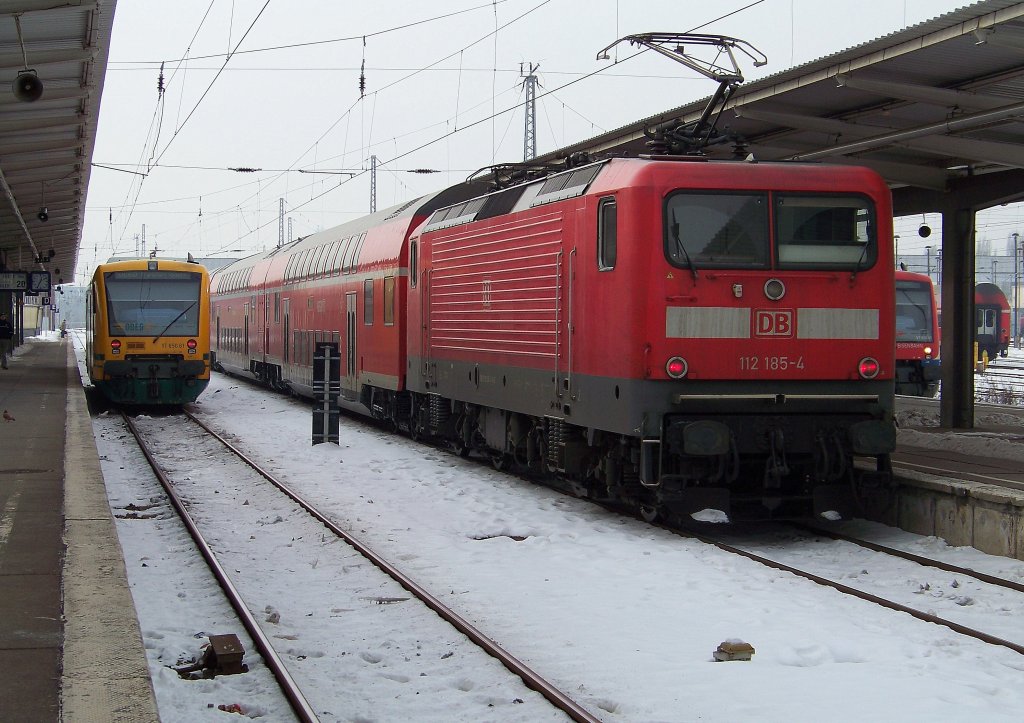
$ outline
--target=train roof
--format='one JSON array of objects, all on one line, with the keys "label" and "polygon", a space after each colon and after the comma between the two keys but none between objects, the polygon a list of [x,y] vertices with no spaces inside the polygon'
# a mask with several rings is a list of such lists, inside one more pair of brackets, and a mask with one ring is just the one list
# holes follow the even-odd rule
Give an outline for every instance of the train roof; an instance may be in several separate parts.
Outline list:
[{"label": "train roof", "polygon": [[[797,190],[806,186],[810,178],[817,176],[831,183],[838,178],[856,179],[863,183],[868,182],[879,192],[889,193],[883,178],[873,170],[865,167],[846,165],[833,166],[819,163],[755,162],[743,160],[717,160],[696,156],[643,156],[639,158],[612,158],[581,164],[445,206],[438,207],[420,230],[429,232],[520,211],[582,195],[589,192],[600,193],[609,192],[642,181],[641,175],[676,164],[689,164],[688,178],[702,177],[695,182],[724,183],[727,187],[750,188],[763,186]],[[724,175],[740,169],[742,174]]]},{"label": "train roof", "polygon": [[368,214],[339,225],[302,237],[282,246],[245,257],[217,270],[216,274],[244,269],[254,266],[264,259],[269,259],[279,255],[287,255],[339,239],[359,234],[369,230],[392,222],[405,220],[410,226],[417,216],[429,215],[436,209],[479,195],[485,190],[486,186],[483,182],[457,184],[437,192],[419,197],[374,213]]},{"label": "train roof", "polygon": [[206,267],[194,261],[190,262],[182,260],[142,258],[117,260],[98,265],[93,273],[93,280],[104,273],[131,270],[161,270],[190,271],[200,273],[209,273]]},{"label": "train roof", "polygon": [[924,283],[932,284],[933,282],[930,276],[921,273],[908,271],[907,270],[897,269],[895,275],[896,280],[916,281]]}]

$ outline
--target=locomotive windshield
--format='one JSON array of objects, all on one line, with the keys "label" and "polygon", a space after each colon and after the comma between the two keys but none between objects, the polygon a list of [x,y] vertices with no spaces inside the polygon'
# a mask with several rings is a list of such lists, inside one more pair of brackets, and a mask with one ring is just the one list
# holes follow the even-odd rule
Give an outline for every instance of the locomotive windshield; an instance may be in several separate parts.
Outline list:
[{"label": "locomotive windshield", "polygon": [[202,277],[200,273],[167,271],[140,271],[107,272],[104,276],[110,334],[120,336],[193,336],[199,334],[200,310],[198,304]]},{"label": "locomotive windshield", "polygon": [[873,241],[871,205],[866,198],[855,196],[803,196],[778,194],[775,199],[776,239],[779,268],[815,268],[864,269],[874,265],[876,253]]},{"label": "locomotive windshield", "polygon": [[[780,269],[866,269],[874,264],[877,254],[873,231],[873,208],[869,200],[859,196],[710,192],[680,191],[668,197],[665,208],[665,254],[670,263],[681,268],[767,268],[771,265]],[[775,260],[771,263],[770,243],[772,224],[769,215],[769,203],[773,204]]]},{"label": "locomotive windshield", "polygon": [[768,257],[768,227],[767,194],[739,194],[682,192],[673,195],[667,200],[666,251],[669,262],[683,268],[712,268],[744,266],[754,268],[766,268]]},{"label": "locomotive windshield", "polygon": [[896,281],[896,342],[919,342],[932,343],[932,308],[931,289],[929,285],[922,282],[910,281]]}]

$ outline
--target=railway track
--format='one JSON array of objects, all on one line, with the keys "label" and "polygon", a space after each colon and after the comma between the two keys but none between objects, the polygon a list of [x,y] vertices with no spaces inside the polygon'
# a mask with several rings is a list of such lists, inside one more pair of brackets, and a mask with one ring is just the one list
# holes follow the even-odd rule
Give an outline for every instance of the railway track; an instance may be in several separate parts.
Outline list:
[{"label": "railway track", "polygon": [[[678,534],[693,538],[774,569],[781,570],[888,609],[905,613],[923,621],[944,626],[959,634],[1024,655],[1024,637],[1015,613],[1024,603],[1024,584],[853,537],[811,526],[790,524],[790,528],[800,530],[799,536],[786,535],[781,545],[777,541],[708,534],[689,529],[678,530]],[[867,567],[861,568],[863,558],[857,558],[858,570],[847,571],[842,575],[853,580],[850,585],[839,581],[833,565],[823,564],[814,569],[814,555],[808,553],[825,540],[853,545],[870,550],[883,558],[878,564],[890,565],[893,559],[909,563],[905,579],[915,581],[917,589],[900,591],[906,594],[887,597],[867,591],[871,584]],[[988,599],[987,607],[1004,612],[1004,629],[994,633],[974,627],[984,615],[967,613],[983,595]],[[943,616],[931,611],[943,597],[947,598],[945,608],[958,608],[964,614]],[[927,603],[914,605],[893,598],[919,596]],[[922,574],[921,570],[936,570],[953,575],[939,581],[932,572]],[[835,558],[834,553],[828,552],[821,557]]]},{"label": "railway track", "polygon": [[[213,477],[235,480],[239,473],[224,473],[227,465],[244,465],[250,473],[273,486],[275,501],[247,486],[242,492],[235,490],[233,505],[256,506],[275,511],[270,524],[286,521],[290,526],[296,514],[308,518],[305,529],[292,535],[293,540],[320,536],[319,555],[327,547],[341,540],[366,560],[382,573],[457,630],[482,651],[496,660],[556,709],[575,721],[598,721],[593,715],[403,573],[398,568],[336,525],[323,513],[193,415],[186,413],[185,417],[160,419],[157,437],[125,417],[126,422],[163,485],[200,549],[275,677],[299,720],[319,720],[286,665],[249,610],[237,587],[243,587],[241,581],[232,582],[211,548],[231,543],[224,533],[212,544],[204,540],[201,529],[217,523],[211,518],[196,524],[187,509],[199,507],[179,499],[176,490],[183,481],[208,485],[210,480],[197,480],[195,464],[196,454],[201,455],[203,468],[218,470]],[[379,595],[377,605],[388,605],[404,602],[407,598],[397,595]],[[326,530],[332,539],[322,532],[310,535],[309,524],[313,519],[318,530]],[[358,587],[380,589],[381,582],[362,582]],[[350,560],[341,563],[346,573],[355,567]],[[188,462],[181,465],[183,451]],[[239,493],[247,499],[237,503]],[[289,501],[282,504],[282,493]],[[326,680],[334,677],[327,671]],[[227,492],[227,484],[220,490]],[[432,634],[424,632],[424,639]]]}]

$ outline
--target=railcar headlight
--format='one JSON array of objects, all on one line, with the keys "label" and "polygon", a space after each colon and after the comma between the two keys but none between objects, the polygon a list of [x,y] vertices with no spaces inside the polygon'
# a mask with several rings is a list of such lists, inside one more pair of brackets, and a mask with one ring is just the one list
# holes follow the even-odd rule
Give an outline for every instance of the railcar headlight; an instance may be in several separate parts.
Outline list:
[{"label": "railcar headlight", "polygon": [[879,374],[881,368],[879,362],[875,359],[870,357],[866,357],[861,359],[858,365],[858,371],[861,377],[868,380],[873,379]]},{"label": "railcar headlight", "polygon": [[669,359],[665,365],[666,372],[672,379],[679,379],[684,378],[688,371],[688,363],[682,358],[677,356]]},{"label": "railcar headlight", "polygon": [[923,350],[924,353],[926,357],[930,358],[932,355],[932,347],[929,346],[925,346]]},{"label": "railcar headlight", "polygon": [[784,283],[779,279],[774,278],[766,281],[763,288],[766,297],[774,301],[780,300],[786,294],[786,288]]}]

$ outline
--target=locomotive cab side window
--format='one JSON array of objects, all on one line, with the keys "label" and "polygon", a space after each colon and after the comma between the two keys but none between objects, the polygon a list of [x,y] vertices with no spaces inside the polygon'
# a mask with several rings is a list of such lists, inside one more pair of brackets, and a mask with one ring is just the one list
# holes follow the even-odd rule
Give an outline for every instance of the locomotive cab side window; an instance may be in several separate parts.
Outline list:
[{"label": "locomotive cab side window", "polygon": [[871,268],[877,257],[877,245],[874,233],[873,206],[867,198],[858,196],[815,196],[778,194],[775,199],[776,242],[779,268],[789,269],[808,268],[848,269],[854,270]]},{"label": "locomotive cab side window", "polygon": [[600,271],[608,271],[614,269],[617,258],[617,206],[615,198],[604,198],[599,201],[598,212],[598,232],[597,247],[598,267]]}]

